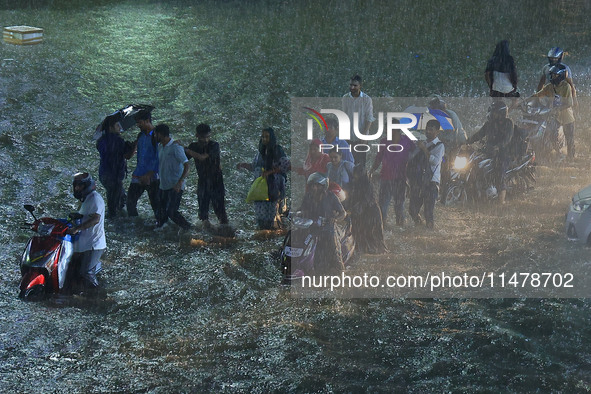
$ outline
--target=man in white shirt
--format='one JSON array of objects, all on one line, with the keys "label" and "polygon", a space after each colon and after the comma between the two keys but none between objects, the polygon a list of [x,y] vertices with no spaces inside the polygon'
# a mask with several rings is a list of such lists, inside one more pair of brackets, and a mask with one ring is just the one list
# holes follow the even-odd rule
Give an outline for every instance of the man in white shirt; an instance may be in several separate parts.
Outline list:
[{"label": "man in white shirt", "polygon": [[189,171],[189,162],[185,154],[183,146],[175,142],[170,135],[169,127],[165,124],[159,124],[154,130],[155,138],[158,143],[158,152],[160,183],[159,190],[160,211],[158,217],[158,221],[156,229],[161,229],[165,224],[169,218],[180,227],[185,230],[190,228],[191,225],[178,210],[185,187],[185,179]]},{"label": "man in white shirt", "polygon": [[426,226],[432,229],[434,226],[434,209],[438,196],[441,177],[441,165],[445,150],[443,143],[439,140],[438,135],[441,126],[438,120],[428,120],[426,128],[427,143],[420,141],[417,144],[418,150],[417,154],[428,158],[428,162],[430,178],[423,182],[411,184],[410,193],[409,214],[416,224],[421,224],[421,219],[419,213],[422,205],[425,218]]},{"label": "man in white shirt", "polygon": [[[351,139],[349,143],[351,147],[355,164],[360,164],[365,167],[366,157],[366,152],[356,152],[354,148],[356,144],[361,143],[355,133],[355,129],[361,134],[367,135],[371,125],[375,119],[373,115],[373,103],[371,97],[361,91],[362,85],[362,76],[356,75],[351,78],[349,89],[349,93],[345,94],[342,99],[342,109],[348,116],[351,123]],[[357,116],[357,122],[354,121]]]},{"label": "man in white shirt", "polygon": [[98,281],[96,277],[97,269],[100,262],[99,260],[106,248],[106,239],[104,229],[105,203],[103,199],[95,189],[95,182],[89,173],[78,173],[74,175],[73,186],[73,193],[75,198],[79,199],[82,203],[79,212],[83,216],[79,224],[73,227],[69,231],[70,234],[79,234],[79,238],[73,242],[74,254],[71,262],[80,261],[80,263],[77,276],[81,278],[86,290],[92,290],[98,288]]}]

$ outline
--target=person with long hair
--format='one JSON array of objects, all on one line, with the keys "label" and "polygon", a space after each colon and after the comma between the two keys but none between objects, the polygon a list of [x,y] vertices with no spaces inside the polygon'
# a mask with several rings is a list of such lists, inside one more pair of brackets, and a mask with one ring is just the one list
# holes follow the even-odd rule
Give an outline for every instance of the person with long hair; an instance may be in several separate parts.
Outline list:
[{"label": "person with long hair", "polygon": [[268,201],[254,201],[254,208],[259,229],[275,229],[281,224],[278,219],[279,207],[284,204],[287,173],[291,168],[290,162],[282,147],[277,142],[276,136],[273,128],[269,127],[262,130],[257,153],[252,163],[238,163],[237,169],[244,168],[253,172],[255,178],[261,176],[266,179],[268,187]]},{"label": "person with long hair", "polygon": [[349,198],[352,231],[355,242],[355,250],[359,253],[381,254],[388,251],[384,241],[382,214],[376,196],[375,192],[364,167],[356,165],[353,172],[352,189]]},{"label": "person with long hair", "polygon": [[488,85],[490,97],[520,97],[517,88],[517,73],[514,60],[509,51],[509,42],[506,40],[501,40],[496,46],[492,56],[488,61],[485,71],[485,79]]}]

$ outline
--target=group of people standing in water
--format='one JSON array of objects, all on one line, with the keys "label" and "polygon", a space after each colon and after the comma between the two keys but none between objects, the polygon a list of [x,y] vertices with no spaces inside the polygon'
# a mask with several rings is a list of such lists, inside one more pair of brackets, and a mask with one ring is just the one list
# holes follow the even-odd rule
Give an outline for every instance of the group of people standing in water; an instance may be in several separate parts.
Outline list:
[{"label": "group of people standing in water", "polygon": [[[104,124],[104,130],[97,142],[97,149],[100,154],[99,178],[106,191],[107,201],[107,218],[112,218],[122,214],[125,206],[127,207],[127,216],[138,216],[137,203],[142,194],[147,193],[155,219],[155,230],[159,231],[167,226],[169,219],[183,229],[189,229],[193,227],[179,211],[182,196],[185,189],[185,182],[189,169],[189,161],[193,158],[198,176],[197,189],[197,197],[199,208],[199,216],[204,228],[212,227],[208,217],[211,206],[221,226],[229,225],[225,204],[225,191],[221,163],[221,152],[219,143],[211,139],[211,127],[206,124],[198,124],[195,130],[196,141],[184,147],[171,136],[169,127],[165,124],[153,125],[150,110],[140,110],[135,115],[135,121],[140,130],[135,141],[125,141],[121,136],[121,125],[116,117],[107,120]],[[274,130],[270,127],[262,130],[257,153],[251,163],[238,163],[237,168],[250,170],[257,176],[265,176],[269,187],[269,199],[265,201],[256,201],[254,205],[259,229],[272,229],[277,225],[278,213],[282,213],[281,209],[285,209],[285,187],[288,173],[291,167],[290,162],[282,147],[278,144]],[[127,161],[137,153],[137,165],[132,174],[129,188],[126,194],[123,184],[127,171]]]},{"label": "group of people standing in water", "polygon": [[[380,151],[371,166],[367,164],[367,154],[354,149],[359,142],[356,136],[349,141],[339,140],[337,119],[328,118],[324,138],[311,140],[307,158],[301,167],[294,168],[295,172],[306,177],[306,193],[301,210],[316,215],[316,220],[332,223],[348,211],[351,217],[358,247],[361,252],[381,253],[387,250],[382,236],[388,215],[388,207],[393,199],[397,226],[405,226],[404,203],[408,191],[410,198],[409,213],[415,224],[425,223],[428,228],[434,227],[434,210],[441,184],[448,175],[451,156],[462,144],[481,137],[493,141],[499,133],[498,124],[509,130],[505,106],[496,105],[505,113],[501,120],[468,140],[457,115],[446,107],[444,101],[436,97],[429,105],[447,114],[453,120],[453,135],[439,138],[440,124],[435,120],[429,122],[425,133],[428,140],[415,144],[399,131],[394,130],[391,142],[403,146],[402,152]],[[84,252],[93,251],[83,269],[90,285],[97,285],[91,273],[101,253],[93,253],[105,249],[104,218],[110,219],[122,214],[125,205],[129,216],[138,216],[137,201],[146,191],[155,219],[155,230],[159,231],[168,225],[169,219],[184,230],[193,226],[179,211],[189,169],[189,160],[193,159],[198,174],[197,193],[199,216],[204,228],[210,227],[209,212],[211,206],[221,226],[229,225],[225,204],[225,189],[222,172],[220,145],[211,139],[211,126],[200,123],[195,130],[196,141],[185,147],[173,139],[167,124],[152,125],[151,110],[144,109],[135,114],[135,121],[140,130],[135,141],[125,141],[121,136],[122,126],[116,118],[108,119],[96,144],[100,156],[99,179],[106,191],[107,205],[95,190],[94,179],[87,173],[77,174],[74,179],[74,194],[82,203],[82,224],[72,229],[72,233],[83,232],[90,234]],[[274,128],[268,127],[261,130],[257,151],[252,161],[237,164],[236,168],[250,170],[254,177],[265,177],[268,188],[268,199],[253,202],[258,229],[274,229],[281,225],[281,216],[287,213],[286,186],[288,175],[292,169],[290,160],[278,142]],[[567,142],[568,157],[574,157],[574,120],[572,109],[576,104],[576,92],[569,67],[562,63],[563,51],[556,47],[551,49],[535,96],[552,95],[558,100],[558,117],[563,127]],[[511,100],[519,96],[515,63],[509,52],[508,41],[498,43],[485,71],[485,78],[490,90],[490,96],[500,100],[507,97]],[[372,99],[362,91],[362,77],[355,75],[350,79],[349,92],[342,97],[343,111],[358,122],[356,129],[367,135],[374,120]],[[137,165],[126,193],[123,182],[127,175],[127,161],[137,154]],[[422,171],[421,179],[409,179],[407,166],[414,159]],[[380,188],[378,197],[374,192],[369,178],[380,168]],[[504,197],[501,176],[499,189]],[[419,213],[422,207],[424,218]]]}]

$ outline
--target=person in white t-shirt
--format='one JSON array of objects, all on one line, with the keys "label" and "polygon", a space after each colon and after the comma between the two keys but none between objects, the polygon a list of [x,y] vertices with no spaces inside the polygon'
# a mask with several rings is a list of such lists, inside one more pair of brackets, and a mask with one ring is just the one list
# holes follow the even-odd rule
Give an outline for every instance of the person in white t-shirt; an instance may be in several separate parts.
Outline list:
[{"label": "person in white t-shirt", "polygon": [[90,174],[81,172],[74,175],[73,184],[73,196],[82,202],[79,212],[83,216],[79,224],[73,227],[69,231],[70,234],[79,234],[78,239],[74,241],[74,254],[72,258],[72,262],[80,261],[78,271],[74,276],[81,279],[85,290],[97,289],[99,283],[96,276],[99,260],[106,248],[106,240],[104,228],[105,204],[103,199],[95,189],[95,182]]},{"label": "person in white t-shirt", "polygon": [[519,97],[519,93],[517,90],[517,73],[514,59],[510,54],[508,40],[502,40],[496,45],[495,50],[492,56],[488,61],[485,71],[485,79],[488,85],[491,97]]},{"label": "person in white t-shirt", "polygon": [[358,75],[354,75],[350,81],[349,88],[349,92],[342,97],[342,109],[348,116],[351,123],[351,140],[348,141],[351,147],[354,163],[365,168],[366,158],[366,151],[356,151],[355,146],[362,142],[356,134],[355,130],[364,135],[369,134],[370,127],[375,120],[373,113],[373,103],[371,97],[361,91],[363,82],[362,77]]}]

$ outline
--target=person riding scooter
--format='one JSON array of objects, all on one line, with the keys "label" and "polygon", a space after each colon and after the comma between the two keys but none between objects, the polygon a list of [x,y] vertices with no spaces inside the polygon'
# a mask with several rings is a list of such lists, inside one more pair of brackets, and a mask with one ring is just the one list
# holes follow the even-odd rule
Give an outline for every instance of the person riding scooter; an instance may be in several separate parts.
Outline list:
[{"label": "person riding scooter", "polygon": [[499,192],[499,203],[505,204],[506,190],[505,175],[510,158],[509,151],[510,142],[513,136],[514,126],[512,120],[507,117],[508,113],[508,107],[503,101],[499,100],[493,102],[489,109],[488,119],[479,131],[468,138],[467,145],[484,139],[484,150],[488,157],[494,161],[493,183]]},{"label": "person riding scooter", "polygon": [[313,220],[318,229],[318,235],[319,239],[318,243],[315,269],[315,273],[320,275],[329,274],[338,274],[344,269],[340,243],[340,230],[335,222],[346,218],[346,212],[336,195],[328,190],[329,179],[321,173],[315,172],[309,176],[307,183],[307,189],[302,202],[300,210],[303,217]]}]

